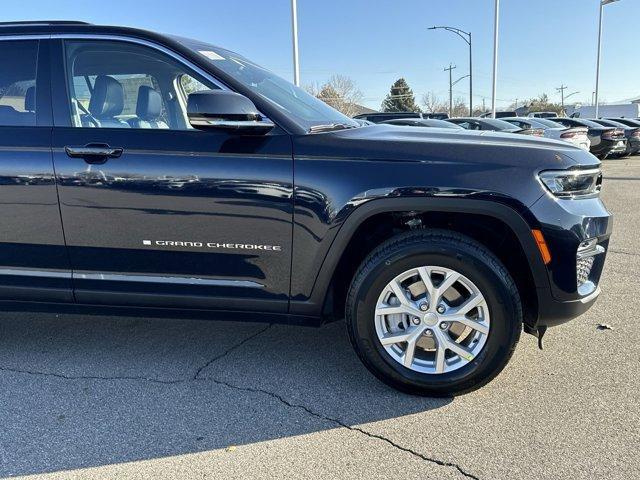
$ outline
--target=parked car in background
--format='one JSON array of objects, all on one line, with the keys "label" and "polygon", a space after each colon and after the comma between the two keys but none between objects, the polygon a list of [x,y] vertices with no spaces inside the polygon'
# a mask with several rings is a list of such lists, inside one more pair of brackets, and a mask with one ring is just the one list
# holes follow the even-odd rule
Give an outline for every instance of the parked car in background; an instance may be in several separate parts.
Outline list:
[{"label": "parked car in background", "polygon": [[449,114],[448,114],[444,112],[437,112],[433,113],[422,113],[422,117],[425,118],[442,120],[446,120],[449,118]]},{"label": "parked car in background", "polygon": [[[458,125],[467,130],[482,131],[493,131],[511,133],[522,133],[527,131],[500,119],[467,117],[450,118],[446,121]],[[542,135],[542,130],[538,130],[541,137]]]},{"label": "parked car in background", "polygon": [[627,140],[626,150],[616,155],[618,157],[624,157],[634,155],[640,152],[640,127],[636,126],[630,126],[625,123],[607,119],[591,119],[595,122],[605,126],[619,128],[623,129],[625,137]]},{"label": "parked car in background", "polygon": [[599,105],[597,115],[595,106],[591,105],[567,106],[565,109],[567,116],[587,119],[596,117],[596,116],[605,118],[614,117],[636,118],[640,116],[640,104],[636,103],[627,103],[623,104],[609,104]]},{"label": "parked car in background", "polygon": [[551,112],[547,111],[548,112],[530,112],[527,116],[531,118],[557,118],[558,116],[559,115],[555,112]]},{"label": "parked car in background", "polygon": [[567,127],[588,127],[587,133],[591,143],[590,151],[599,158],[603,159],[610,155],[626,151],[627,145],[627,141],[622,130],[617,128],[606,127],[589,119],[560,117],[552,120]]},{"label": "parked car in background", "polygon": [[[496,114],[495,118],[517,117],[518,116],[517,112],[513,111],[497,111]],[[487,113],[482,114],[481,113],[480,118],[492,118],[492,114],[491,112],[487,112]]]},{"label": "parked car in background", "polygon": [[370,122],[376,123],[380,123],[386,121],[395,119],[408,118],[422,118],[421,113],[417,112],[377,112],[373,113],[369,113],[357,115],[352,118],[359,120],[366,120]]},{"label": "parked car in background", "polygon": [[463,127],[453,124],[443,120],[433,119],[427,118],[429,119],[397,119],[380,122],[382,124],[387,124],[401,126],[429,127],[433,128],[437,128],[456,129],[463,130]]},{"label": "parked car in background", "polygon": [[624,124],[631,127],[636,127],[640,128],[640,119],[622,118],[606,118],[606,120],[609,120]]},{"label": "parked car in background", "polygon": [[543,129],[544,137],[569,142],[589,152],[591,143],[588,137],[588,128],[584,127],[567,127],[561,124],[546,118],[518,117],[506,118],[504,120],[517,126],[524,129],[529,128]]},{"label": "parked car in background", "polygon": [[381,123],[390,120],[411,118],[416,119],[426,119],[430,118],[442,120],[449,118],[447,113],[432,113],[410,112],[375,112],[373,113],[367,113],[354,116],[353,118],[357,120],[366,120],[375,123]]}]

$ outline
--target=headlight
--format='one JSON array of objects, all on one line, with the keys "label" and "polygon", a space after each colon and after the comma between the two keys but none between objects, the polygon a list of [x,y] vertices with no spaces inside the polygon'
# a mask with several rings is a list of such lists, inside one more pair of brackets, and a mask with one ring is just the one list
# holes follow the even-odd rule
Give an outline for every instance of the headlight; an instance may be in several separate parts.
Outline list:
[{"label": "headlight", "polygon": [[539,179],[547,189],[557,197],[568,198],[584,198],[598,196],[600,192],[602,181],[602,174],[600,169],[591,169],[587,170],[566,170],[546,171],[539,173]]}]

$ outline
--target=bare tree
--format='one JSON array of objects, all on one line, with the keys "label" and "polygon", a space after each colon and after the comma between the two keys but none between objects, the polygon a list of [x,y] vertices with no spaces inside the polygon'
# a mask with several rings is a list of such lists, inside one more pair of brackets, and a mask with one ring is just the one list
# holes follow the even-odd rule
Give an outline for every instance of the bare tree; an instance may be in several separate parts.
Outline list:
[{"label": "bare tree", "polygon": [[436,113],[447,112],[449,107],[447,102],[443,101],[439,98],[432,92],[423,95],[422,99],[422,103],[425,108],[425,113]]},{"label": "bare tree", "polygon": [[469,108],[465,101],[463,97],[458,97],[454,99],[454,103],[453,108],[452,117],[464,117],[468,116]]},{"label": "bare tree", "polygon": [[350,117],[358,113],[359,109],[358,104],[363,100],[363,94],[351,78],[341,75],[332,75],[328,81],[321,85],[315,84],[308,85],[306,89],[309,93],[322,100],[329,105]]}]

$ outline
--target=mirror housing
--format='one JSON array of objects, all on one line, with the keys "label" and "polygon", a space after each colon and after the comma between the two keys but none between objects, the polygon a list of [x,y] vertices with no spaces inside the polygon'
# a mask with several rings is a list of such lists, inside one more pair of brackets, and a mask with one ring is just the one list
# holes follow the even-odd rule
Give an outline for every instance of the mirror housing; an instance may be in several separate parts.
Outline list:
[{"label": "mirror housing", "polygon": [[270,121],[264,119],[251,100],[244,96],[237,93],[225,90],[207,90],[189,94],[187,108],[188,119],[191,126],[197,129],[210,129],[223,130],[229,133],[262,135],[267,133],[276,126]]}]

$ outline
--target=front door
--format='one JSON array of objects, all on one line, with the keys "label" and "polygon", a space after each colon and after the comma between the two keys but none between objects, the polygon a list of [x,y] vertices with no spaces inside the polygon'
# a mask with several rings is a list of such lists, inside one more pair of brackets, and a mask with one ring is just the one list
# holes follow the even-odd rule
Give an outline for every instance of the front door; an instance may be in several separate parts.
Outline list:
[{"label": "front door", "polygon": [[291,241],[293,164],[290,138],[278,128],[267,136],[235,136],[220,132],[194,130],[188,125],[185,108],[187,93],[200,89],[221,88],[205,73],[158,48],[125,40],[57,40],[52,64],[62,66],[55,72],[54,95],[66,101],[54,103],[56,127],[53,134],[53,153],[59,191],[61,212],[72,269],[76,300],[81,303],[286,312],[288,305]]}]

